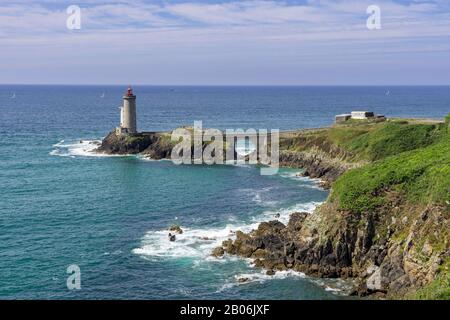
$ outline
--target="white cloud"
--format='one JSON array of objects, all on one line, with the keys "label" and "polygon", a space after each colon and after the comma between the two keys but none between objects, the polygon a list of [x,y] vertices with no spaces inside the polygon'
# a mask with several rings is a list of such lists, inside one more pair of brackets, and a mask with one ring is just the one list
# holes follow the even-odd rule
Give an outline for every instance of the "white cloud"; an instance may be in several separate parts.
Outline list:
[{"label": "white cloud", "polygon": [[[273,30],[285,30],[289,33],[298,31],[316,33],[334,33],[341,30],[346,31],[360,29],[365,23],[367,6],[373,2],[367,0],[309,1],[306,5],[290,4],[280,1],[239,1],[214,4],[195,2],[187,2],[176,4],[153,4],[140,1],[136,2],[101,3],[85,0],[82,6],[83,35],[95,32],[100,33],[105,30],[115,30],[120,34],[123,30],[150,31],[169,28],[176,29],[182,35],[186,30],[195,29],[203,30],[207,29],[214,30],[236,26],[246,27],[250,30],[255,27]],[[0,28],[4,38],[13,37],[17,39],[35,34],[39,36],[64,33],[67,15],[64,8],[52,9],[48,4],[54,1],[48,1],[33,5],[25,4],[20,1],[0,4]],[[450,6],[440,1],[434,2],[401,4],[387,0],[380,0],[376,3],[381,7],[383,24],[405,30],[409,25],[422,25],[423,33],[427,33],[430,24],[438,23],[444,26],[450,26],[450,13],[444,9]],[[389,37],[389,30],[383,30],[384,35]]]},{"label": "white cloud", "polygon": [[435,53],[438,61],[443,53],[450,52],[448,41],[450,37],[450,4],[445,1],[400,3],[388,0],[376,0],[382,11],[382,29],[373,32],[366,29],[366,8],[374,0],[311,0],[304,4],[296,4],[280,1],[238,1],[215,4],[202,3],[193,1],[175,4],[159,2],[155,3],[140,1],[103,2],[84,0],[82,4],[82,29],[78,31],[67,31],[65,21],[67,17],[64,7],[57,1],[46,1],[31,5],[24,1],[3,1],[0,5],[0,40],[2,44],[0,59],[14,62],[7,69],[11,70],[20,66],[37,69],[47,65],[54,65],[77,68],[76,72],[84,67],[93,70],[98,66],[104,66],[103,72],[122,64],[138,69],[137,65],[148,65],[157,70],[161,68],[177,74],[176,69],[186,70],[186,63],[199,70],[206,66],[211,69],[222,63],[230,70],[234,70],[233,63],[241,63],[241,68],[258,69],[269,68],[268,64],[282,68],[294,69],[307,63],[311,65],[334,64],[336,69],[343,69],[354,61],[369,58],[376,62],[390,57],[397,62],[408,61],[405,57],[409,55],[424,55],[428,58]]}]

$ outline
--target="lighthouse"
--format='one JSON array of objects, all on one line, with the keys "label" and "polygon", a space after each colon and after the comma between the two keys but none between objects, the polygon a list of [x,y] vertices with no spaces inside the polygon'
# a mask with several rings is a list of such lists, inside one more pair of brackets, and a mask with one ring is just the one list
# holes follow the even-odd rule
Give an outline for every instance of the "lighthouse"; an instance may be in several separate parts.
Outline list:
[{"label": "lighthouse", "polygon": [[121,135],[124,134],[132,134],[137,133],[136,114],[136,97],[133,93],[131,86],[129,86],[126,93],[123,97],[123,104],[120,108],[120,127],[117,128],[116,132]]}]

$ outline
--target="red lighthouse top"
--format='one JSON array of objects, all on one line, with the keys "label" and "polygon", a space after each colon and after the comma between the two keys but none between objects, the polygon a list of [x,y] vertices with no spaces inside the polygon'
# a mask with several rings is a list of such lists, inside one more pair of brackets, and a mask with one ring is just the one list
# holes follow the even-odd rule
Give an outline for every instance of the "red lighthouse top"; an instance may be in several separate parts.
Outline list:
[{"label": "red lighthouse top", "polygon": [[130,85],[127,90],[127,92],[126,96],[130,97],[133,96],[133,91]]}]

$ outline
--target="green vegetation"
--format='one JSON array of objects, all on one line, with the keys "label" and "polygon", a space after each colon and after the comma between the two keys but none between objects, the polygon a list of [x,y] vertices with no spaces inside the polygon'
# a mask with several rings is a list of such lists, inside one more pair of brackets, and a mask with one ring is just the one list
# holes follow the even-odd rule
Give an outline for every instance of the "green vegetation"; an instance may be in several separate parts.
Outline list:
[{"label": "green vegetation", "polygon": [[350,127],[335,127],[331,128],[327,134],[327,137],[330,141],[339,146],[344,146],[355,139],[361,136],[368,134],[372,130],[371,127],[363,126],[358,126]]},{"label": "green vegetation", "polygon": [[[432,282],[419,290],[411,292],[406,299],[450,299],[450,259],[448,259],[449,233],[448,223],[450,216],[450,114],[445,119],[445,123],[431,120],[409,119],[390,120],[382,123],[347,123],[324,130],[315,130],[282,136],[281,145],[282,149],[289,151],[319,152],[341,162],[354,162],[357,168],[346,171],[333,183],[331,194],[324,209],[320,209],[322,220],[318,229],[320,234],[324,234],[323,241],[330,238],[326,234],[337,234],[338,230],[350,225],[358,230],[365,230],[369,216],[374,224],[375,232],[372,239],[375,243],[380,240],[390,239],[388,243],[394,243],[408,252],[408,259],[419,265],[421,270],[434,270],[440,264],[435,257],[448,257],[440,267],[439,272]],[[395,298],[405,298],[403,290],[401,293],[389,292]],[[337,213],[336,208],[347,212]]]},{"label": "green vegetation", "polygon": [[147,138],[145,136],[137,135],[127,135],[125,139],[126,143],[131,144],[139,143],[142,142],[146,141]]},{"label": "green vegetation", "polygon": [[440,273],[430,284],[405,298],[409,299],[440,300],[450,300],[450,258],[440,268]]},{"label": "green vegetation", "polygon": [[339,153],[347,160],[353,162],[370,162],[378,160],[407,151],[425,147],[438,141],[447,134],[447,126],[442,123],[438,124],[424,123],[411,124],[407,121],[398,120],[389,122],[375,123],[363,123],[339,125],[326,130],[320,130],[303,133],[300,135],[292,137],[282,137],[281,142],[282,149],[296,152],[303,151],[307,151],[312,148],[319,148],[326,152],[334,152]]},{"label": "green vegetation", "polygon": [[427,124],[411,124],[387,123],[359,136],[356,138],[345,141],[341,144],[345,149],[358,156],[358,158],[373,161],[381,159],[407,151],[425,147],[437,141],[447,132],[443,125]]},{"label": "green vegetation", "polygon": [[337,180],[333,186],[332,200],[338,200],[340,209],[361,213],[383,204],[386,191],[391,190],[404,193],[409,201],[420,203],[435,203],[448,206],[450,202],[450,136],[446,125],[427,125],[421,124],[413,125],[385,124],[385,125],[360,136],[352,140],[345,142],[345,146],[357,154],[368,158],[374,162],[360,168],[348,171]]}]

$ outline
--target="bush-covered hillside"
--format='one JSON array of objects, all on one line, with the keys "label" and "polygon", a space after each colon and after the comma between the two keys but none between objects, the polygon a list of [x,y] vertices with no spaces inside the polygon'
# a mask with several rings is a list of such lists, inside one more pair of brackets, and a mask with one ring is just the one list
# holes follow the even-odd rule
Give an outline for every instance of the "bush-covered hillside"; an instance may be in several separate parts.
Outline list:
[{"label": "bush-covered hillside", "polygon": [[337,200],[341,209],[359,213],[370,210],[383,203],[385,190],[393,190],[403,192],[408,200],[412,202],[441,204],[445,206],[450,204],[450,136],[447,132],[436,142],[425,147],[420,147],[411,151],[401,152],[397,155],[388,157],[357,169],[350,170],[338,179],[333,186],[332,200]]},{"label": "bush-covered hillside", "polygon": [[334,126],[328,129],[308,132],[294,137],[281,137],[281,145],[282,149],[296,152],[303,151],[307,151],[313,148],[319,148],[326,152],[333,150],[343,156],[347,161],[358,162],[370,162],[378,160],[407,151],[425,147],[438,141],[447,134],[447,126],[442,123],[429,124],[425,123],[421,124],[409,124],[408,121],[390,121],[381,123],[353,123],[345,125]]}]

